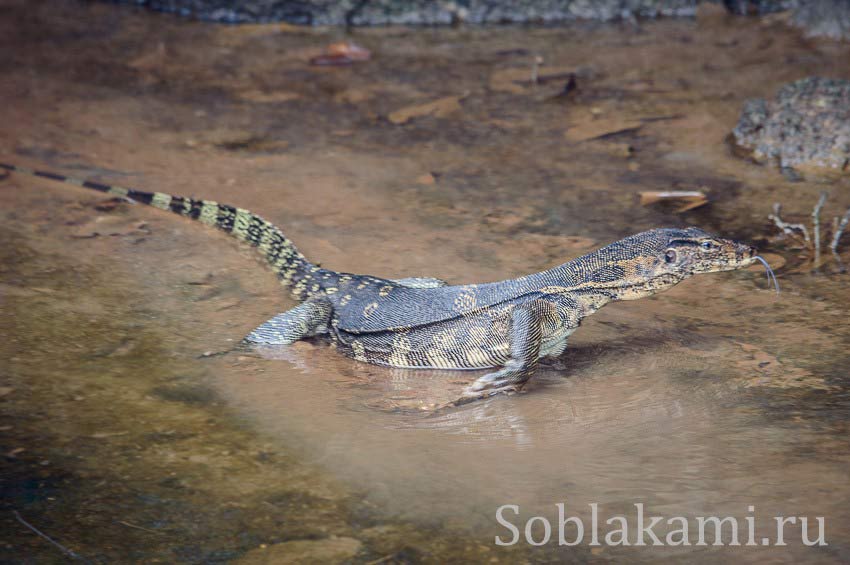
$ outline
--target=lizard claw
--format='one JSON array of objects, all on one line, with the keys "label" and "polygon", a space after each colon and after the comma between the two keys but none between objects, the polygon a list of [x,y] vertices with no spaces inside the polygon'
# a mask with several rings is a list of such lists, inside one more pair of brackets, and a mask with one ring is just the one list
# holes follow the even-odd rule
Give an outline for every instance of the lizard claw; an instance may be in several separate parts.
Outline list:
[{"label": "lizard claw", "polygon": [[500,387],[483,390],[472,390],[472,387],[467,387],[460,397],[436,406],[431,412],[432,416],[442,413],[446,410],[495,396],[501,394],[513,394],[521,392],[521,385],[508,385]]},{"label": "lizard claw", "polygon": [[511,384],[497,387],[491,387],[483,386],[479,383],[475,383],[466,389],[460,397],[451,404],[457,406],[484,399],[501,394],[512,394],[519,393],[522,387],[518,385]]}]

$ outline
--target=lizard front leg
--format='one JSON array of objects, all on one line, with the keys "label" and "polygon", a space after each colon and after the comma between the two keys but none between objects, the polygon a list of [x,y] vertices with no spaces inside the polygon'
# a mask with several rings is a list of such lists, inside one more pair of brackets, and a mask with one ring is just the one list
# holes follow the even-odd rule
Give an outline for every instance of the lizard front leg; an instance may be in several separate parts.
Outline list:
[{"label": "lizard front leg", "polygon": [[535,301],[517,306],[511,314],[508,336],[510,348],[510,358],[500,370],[482,376],[466,389],[464,394],[466,398],[480,398],[503,392],[518,391],[532,375],[537,366],[542,341],[543,323],[541,312],[550,305],[542,300]]},{"label": "lizard front leg", "polygon": [[333,309],[332,304],[326,298],[318,297],[307,301],[287,311],[277,315],[255,329],[243,340],[247,343],[269,345],[289,345],[301,339],[326,332]]}]

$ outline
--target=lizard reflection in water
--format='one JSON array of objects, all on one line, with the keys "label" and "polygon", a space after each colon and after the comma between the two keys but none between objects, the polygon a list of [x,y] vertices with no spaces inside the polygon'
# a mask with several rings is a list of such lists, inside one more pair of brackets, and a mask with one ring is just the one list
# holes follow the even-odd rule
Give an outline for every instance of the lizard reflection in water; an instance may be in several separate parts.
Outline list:
[{"label": "lizard reflection in water", "polygon": [[643,298],[665,290],[695,274],[734,270],[762,261],[772,278],[772,271],[749,245],[711,235],[695,227],[683,229],[659,228],[636,234],[545,271],[505,281],[453,286],[433,277],[392,280],[325,269],[308,261],[276,226],[249,211],[211,201],[141,191],[0,163],[0,167],[124,197],[201,221],[256,247],[300,305],[275,316],[251,332],[244,340],[251,344],[286,345],[314,336],[327,336],[341,352],[359,361],[401,368],[496,369],[473,382],[464,393],[465,400],[518,390],[532,377],[540,358],[560,355],[584,318],[610,302]]}]

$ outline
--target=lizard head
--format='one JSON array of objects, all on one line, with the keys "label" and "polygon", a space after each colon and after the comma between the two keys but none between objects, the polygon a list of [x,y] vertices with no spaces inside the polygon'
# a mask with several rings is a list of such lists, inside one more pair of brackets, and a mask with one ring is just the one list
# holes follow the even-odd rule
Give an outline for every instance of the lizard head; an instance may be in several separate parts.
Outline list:
[{"label": "lizard head", "polygon": [[648,296],[667,289],[695,274],[734,270],[751,265],[759,260],[753,247],[739,242],[714,236],[700,229],[691,227],[684,229],[656,229],[634,235],[612,245],[612,265],[616,265],[623,275],[615,291],[616,299],[629,300]]},{"label": "lizard head", "polygon": [[733,270],[752,265],[757,261],[755,248],[746,244],[732,240],[717,237],[697,228],[689,228],[682,230],[669,230],[669,240],[663,252],[663,261],[666,268],[672,272],[684,272],[687,276],[695,274]]}]

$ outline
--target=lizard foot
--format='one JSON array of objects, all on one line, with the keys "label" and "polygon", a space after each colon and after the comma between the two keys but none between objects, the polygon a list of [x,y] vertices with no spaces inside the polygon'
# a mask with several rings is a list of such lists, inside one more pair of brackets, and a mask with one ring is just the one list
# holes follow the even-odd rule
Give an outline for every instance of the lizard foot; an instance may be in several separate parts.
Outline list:
[{"label": "lizard foot", "polygon": [[509,361],[503,369],[484,375],[468,386],[459,400],[463,403],[485,398],[500,394],[507,394],[519,392],[527,380],[527,377],[521,369],[520,364],[514,361]]},{"label": "lizard foot", "polygon": [[528,372],[521,362],[512,359],[507,362],[503,368],[497,371],[483,375],[470,385],[466,391],[476,393],[485,391],[498,392],[504,389],[513,387],[518,390],[527,381],[530,376],[530,372]]},{"label": "lizard foot", "polygon": [[509,384],[499,387],[476,390],[471,386],[464,391],[461,396],[449,404],[453,406],[459,406],[498,395],[503,394],[514,394],[520,392],[522,385]]}]

